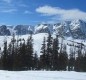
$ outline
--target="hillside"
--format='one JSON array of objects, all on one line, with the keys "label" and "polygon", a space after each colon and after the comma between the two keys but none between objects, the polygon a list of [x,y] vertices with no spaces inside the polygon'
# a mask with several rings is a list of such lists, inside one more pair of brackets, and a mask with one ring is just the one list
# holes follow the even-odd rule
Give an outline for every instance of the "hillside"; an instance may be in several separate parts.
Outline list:
[{"label": "hillside", "polygon": [[[33,39],[33,48],[35,53],[37,51],[38,56],[42,55],[41,54],[40,52],[43,40],[44,37],[47,39],[48,34],[46,33],[37,33],[39,34],[34,34],[32,35]],[[78,45],[77,42],[80,43],[84,43],[82,44],[86,45],[85,40],[79,39],[74,39],[70,37],[65,38],[67,39],[63,39],[63,44],[66,44],[67,48],[68,55],[69,53],[70,55],[69,48],[70,50],[70,45],[74,44],[76,47]],[[6,39],[8,44],[9,44],[12,38],[12,36],[0,36],[0,46],[2,51],[4,46],[4,42]],[[15,36],[16,40],[21,38],[22,40],[24,38],[26,41],[29,35],[28,33],[27,35],[23,35],[17,36],[18,35]],[[61,43],[61,37],[59,37],[59,43]],[[52,35],[54,39],[55,35],[55,34]],[[61,45],[62,44],[59,44],[59,48]],[[75,43],[74,43],[71,41],[75,41]]]}]

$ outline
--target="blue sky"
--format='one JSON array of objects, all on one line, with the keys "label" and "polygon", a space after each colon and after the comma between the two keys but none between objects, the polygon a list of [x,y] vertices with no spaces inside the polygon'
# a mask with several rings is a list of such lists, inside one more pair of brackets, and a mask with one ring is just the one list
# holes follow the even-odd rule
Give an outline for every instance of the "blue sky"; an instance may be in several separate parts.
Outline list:
[{"label": "blue sky", "polygon": [[81,19],[86,21],[86,0],[0,0],[0,24],[13,25],[22,24],[26,24],[35,25],[39,23],[55,23],[61,20],[62,22],[62,20],[66,20]]}]

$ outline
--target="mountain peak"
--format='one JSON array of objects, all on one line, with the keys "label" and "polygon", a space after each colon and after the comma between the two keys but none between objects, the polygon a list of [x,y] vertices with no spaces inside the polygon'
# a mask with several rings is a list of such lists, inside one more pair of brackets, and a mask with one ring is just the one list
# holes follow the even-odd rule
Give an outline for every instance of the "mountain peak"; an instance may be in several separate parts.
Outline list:
[{"label": "mountain peak", "polygon": [[47,24],[37,24],[39,25],[35,26],[35,33],[49,33],[50,32],[49,27],[51,25]]}]

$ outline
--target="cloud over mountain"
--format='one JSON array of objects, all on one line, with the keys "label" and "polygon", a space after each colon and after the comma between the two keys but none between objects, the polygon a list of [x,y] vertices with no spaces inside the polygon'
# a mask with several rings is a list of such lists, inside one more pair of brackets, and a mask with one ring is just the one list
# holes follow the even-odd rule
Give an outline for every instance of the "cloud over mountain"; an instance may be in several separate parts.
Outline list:
[{"label": "cloud over mountain", "polygon": [[78,19],[86,20],[86,12],[84,12],[78,9],[68,9],[70,10],[63,9],[59,7],[55,7],[44,5],[46,6],[41,6],[37,8],[36,7],[36,12],[43,14],[45,16],[55,16],[56,18],[59,17],[59,19],[64,20]]}]

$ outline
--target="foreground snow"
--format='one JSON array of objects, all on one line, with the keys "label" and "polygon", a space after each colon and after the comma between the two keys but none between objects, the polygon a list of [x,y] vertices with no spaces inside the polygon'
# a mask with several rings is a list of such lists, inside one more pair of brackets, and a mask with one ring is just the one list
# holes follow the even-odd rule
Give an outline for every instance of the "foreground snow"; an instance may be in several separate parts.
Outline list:
[{"label": "foreground snow", "polygon": [[16,72],[12,71],[14,72],[10,71],[0,71],[0,80],[86,80],[86,73],[75,72],[61,71],[14,71]]}]

